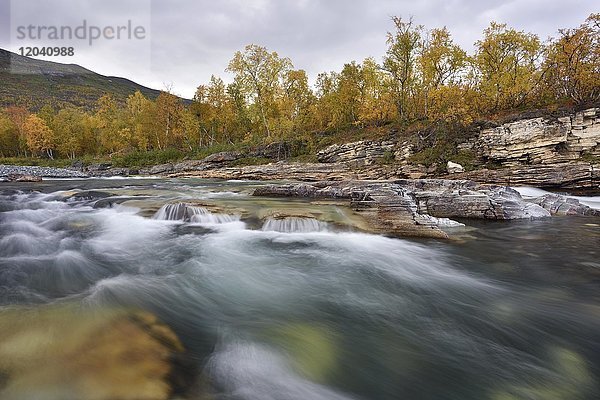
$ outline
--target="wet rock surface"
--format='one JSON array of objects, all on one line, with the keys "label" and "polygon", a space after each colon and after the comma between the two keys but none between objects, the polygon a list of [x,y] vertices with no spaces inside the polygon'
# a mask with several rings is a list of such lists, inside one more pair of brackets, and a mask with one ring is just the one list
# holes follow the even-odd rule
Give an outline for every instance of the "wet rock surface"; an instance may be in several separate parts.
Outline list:
[{"label": "wet rock surface", "polygon": [[572,215],[595,216],[600,216],[600,210],[594,209],[586,205],[581,204],[579,200],[556,194],[548,194],[532,200],[531,202],[540,206],[549,211],[553,215]]},{"label": "wet rock surface", "polygon": [[73,306],[48,306],[38,309],[30,309],[25,307],[4,309],[0,313],[0,369],[6,376],[0,386],[0,398],[10,400],[39,398],[40,388],[45,388],[43,398],[50,400],[75,399],[119,400],[139,399],[165,400],[182,390],[178,382],[187,382],[185,371],[179,371],[179,364],[190,366],[189,362],[183,360],[185,349],[173,331],[148,312],[117,309],[88,312]]},{"label": "wet rock surface", "polygon": [[600,164],[583,163],[563,164],[528,166],[496,170],[484,169],[448,176],[448,178],[470,179],[478,182],[513,186],[516,185],[525,185],[543,188],[553,188],[598,190],[600,187]]},{"label": "wet rock surface", "polygon": [[383,182],[370,182],[366,181],[298,183],[281,185],[267,185],[254,190],[254,196],[320,198],[347,199],[355,211],[364,216],[370,223],[370,230],[404,236],[433,237],[448,237],[441,227],[451,225],[445,220],[440,221],[435,218],[471,218],[493,220],[508,220],[550,217],[550,212],[538,205],[524,201],[518,192],[507,187],[480,185],[472,181],[444,180],[425,180],[399,180]]}]

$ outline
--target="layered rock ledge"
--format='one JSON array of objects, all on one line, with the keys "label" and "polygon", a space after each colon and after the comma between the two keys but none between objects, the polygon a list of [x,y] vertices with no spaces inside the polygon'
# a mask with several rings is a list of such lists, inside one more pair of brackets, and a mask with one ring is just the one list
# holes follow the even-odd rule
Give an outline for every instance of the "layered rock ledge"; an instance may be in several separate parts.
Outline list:
[{"label": "layered rock ledge", "polygon": [[578,163],[560,163],[554,164],[525,166],[502,169],[482,169],[474,171],[449,175],[444,178],[459,179],[466,179],[493,184],[512,186],[517,186],[524,185],[542,188],[559,188],[564,189],[600,191],[600,164],[596,164],[580,162]]},{"label": "layered rock ledge", "polygon": [[402,236],[444,238],[449,237],[443,229],[456,224],[449,218],[471,218],[493,220],[507,220],[541,218],[550,217],[551,213],[539,205],[524,201],[518,192],[510,188],[502,186],[482,185],[466,180],[452,180],[425,179],[421,180],[400,180],[380,182],[366,181],[346,181],[342,182],[326,181],[307,183],[273,184],[257,188],[253,196],[284,197],[325,198],[347,200],[354,211],[363,216],[368,223],[371,231]]}]

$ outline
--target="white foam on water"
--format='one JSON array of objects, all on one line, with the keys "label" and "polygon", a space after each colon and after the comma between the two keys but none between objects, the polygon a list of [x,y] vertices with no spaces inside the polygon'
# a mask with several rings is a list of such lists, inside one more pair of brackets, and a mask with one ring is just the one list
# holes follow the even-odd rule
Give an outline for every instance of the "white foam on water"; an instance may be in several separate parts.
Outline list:
[{"label": "white foam on water", "polygon": [[308,380],[295,373],[290,367],[287,359],[282,355],[267,347],[247,342],[238,341],[220,346],[209,361],[206,371],[219,385],[226,388],[228,397],[238,398],[246,400],[343,400],[354,398],[347,395]]}]

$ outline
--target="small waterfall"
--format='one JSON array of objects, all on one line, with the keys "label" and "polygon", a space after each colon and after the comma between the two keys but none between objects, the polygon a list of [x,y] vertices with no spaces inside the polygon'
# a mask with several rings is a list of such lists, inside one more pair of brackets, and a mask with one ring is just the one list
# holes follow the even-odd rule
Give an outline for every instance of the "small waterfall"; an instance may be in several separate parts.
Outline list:
[{"label": "small waterfall", "polygon": [[319,221],[313,218],[295,217],[288,217],[284,218],[270,218],[265,221],[262,228],[263,231],[273,231],[287,233],[297,233],[318,232],[327,231],[327,223]]},{"label": "small waterfall", "polygon": [[220,214],[214,214],[204,208],[198,207],[192,207],[193,214],[190,219],[190,222],[197,223],[219,224],[228,223],[232,222],[239,221],[240,217],[236,215]]},{"label": "small waterfall", "polygon": [[176,203],[174,204],[165,204],[157,211],[153,217],[153,219],[159,220],[180,221],[185,221],[187,218],[189,221],[189,217],[187,214],[187,210],[188,206],[183,203]]},{"label": "small waterfall", "polygon": [[173,203],[171,204],[166,204],[157,211],[153,217],[153,219],[160,220],[179,221],[197,223],[201,223],[220,224],[238,221],[240,216],[238,216],[223,214],[215,214],[206,209],[206,208],[194,206],[184,203]]}]

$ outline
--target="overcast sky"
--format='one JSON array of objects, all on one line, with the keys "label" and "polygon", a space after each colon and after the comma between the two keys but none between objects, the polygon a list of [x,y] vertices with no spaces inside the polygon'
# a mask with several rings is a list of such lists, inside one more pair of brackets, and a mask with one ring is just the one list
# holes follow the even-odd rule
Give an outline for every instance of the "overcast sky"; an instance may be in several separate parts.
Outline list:
[{"label": "overcast sky", "polygon": [[[234,52],[251,43],[262,45],[292,59],[296,68],[305,69],[313,79],[316,74],[323,71],[339,70],[344,63],[370,56],[380,60],[385,51],[385,35],[392,27],[390,16],[414,17],[415,22],[430,28],[447,26],[457,43],[469,51],[490,21],[505,22],[518,29],[536,33],[544,39],[555,34],[558,28],[578,26],[591,12],[600,12],[597,0],[521,0],[505,1],[481,0],[194,0],[0,0],[1,24],[0,46],[15,51],[24,46],[73,44],[76,56],[51,58],[59,62],[76,63],[101,74],[125,77],[157,89],[170,88],[179,95],[191,98],[198,85],[207,81],[212,73],[231,80],[224,71]],[[17,38],[17,27],[29,25],[79,26],[83,19],[99,27],[124,25],[131,19],[133,26],[144,26],[144,40],[98,40],[91,45],[82,40],[69,42]]]}]

